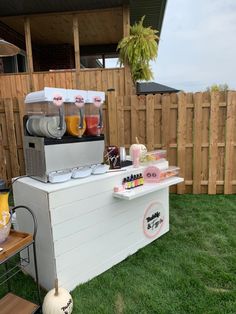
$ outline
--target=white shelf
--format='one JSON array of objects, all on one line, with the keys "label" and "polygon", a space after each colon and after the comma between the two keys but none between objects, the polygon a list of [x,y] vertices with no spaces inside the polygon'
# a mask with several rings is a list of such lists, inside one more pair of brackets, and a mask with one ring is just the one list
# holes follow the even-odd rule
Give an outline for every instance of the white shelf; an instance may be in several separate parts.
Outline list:
[{"label": "white shelf", "polygon": [[180,177],[174,177],[166,179],[159,183],[146,183],[142,186],[135,188],[131,190],[127,190],[122,192],[114,192],[113,195],[114,197],[127,200],[131,200],[145,195],[151,193],[168,187],[172,185],[174,185],[180,183],[184,181],[184,179]]}]

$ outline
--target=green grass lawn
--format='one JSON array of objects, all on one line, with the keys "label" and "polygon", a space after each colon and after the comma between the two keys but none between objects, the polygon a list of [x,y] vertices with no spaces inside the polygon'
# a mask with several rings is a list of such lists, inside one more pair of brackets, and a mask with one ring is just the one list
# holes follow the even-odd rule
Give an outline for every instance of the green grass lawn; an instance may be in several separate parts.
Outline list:
[{"label": "green grass lawn", "polygon": [[[192,313],[207,314],[236,314],[236,195],[229,196],[187,195],[170,195],[170,232],[108,271],[87,283],[76,288],[72,293],[74,301],[74,313],[94,314],[119,313],[145,313],[176,314]],[[19,292],[34,298],[32,280],[28,277],[21,274],[13,282]]]}]

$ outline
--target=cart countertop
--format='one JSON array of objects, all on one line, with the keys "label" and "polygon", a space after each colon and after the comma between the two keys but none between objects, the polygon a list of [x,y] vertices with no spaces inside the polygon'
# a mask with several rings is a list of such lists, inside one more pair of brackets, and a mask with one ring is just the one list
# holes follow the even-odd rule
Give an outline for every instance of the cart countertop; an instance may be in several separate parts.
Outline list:
[{"label": "cart countertop", "polygon": [[[133,165],[125,167],[120,169],[108,170],[108,172],[101,174],[91,175],[85,178],[71,179],[69,181],[58,183],[49,183],[42,182],[33,178],[25,176],[17,178],[13,180],[13,185],[16,179],[16,183],[19,182],[48,193],[52,193],[58,191],[67,189],[78,186],[95,182],[102,181],[113,178],[114,180],[117,176],[117,182],[121,182],[122,179],[132,174],[138,174],[142,172],[148,165],[140,165],[139,167],[135,167]],[[167,162],[164,160],[155,165],[165,170],[168,166]]]},{"label": "cart countertop", "polygon": [[35,188],[49,193],[81,185],[94,182],[97,181],[105,180],[114,177],[124,177],[132,173],[136,174],[142,172],[145,167],[146,166],[141,166],[137,168],[132,167],[134,166],[129,166],[119,169],[115,169],[118,171],[109,171],[103,174],[91,175],[85,178],[77,179],[71,179],[68,181],[60,183],[45,183],[32,178],[28,177],[17,178],[13,180],[13,185],[16,179],[16,183],[20,182]]}]

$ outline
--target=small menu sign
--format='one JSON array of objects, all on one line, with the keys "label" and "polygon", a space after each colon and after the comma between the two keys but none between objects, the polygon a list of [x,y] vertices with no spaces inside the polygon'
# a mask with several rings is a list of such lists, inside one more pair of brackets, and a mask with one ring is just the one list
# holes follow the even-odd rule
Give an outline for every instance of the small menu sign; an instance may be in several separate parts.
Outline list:
[{"label": "small menu sign", "polygon": [[104,157],[104,161],[105,163],[110,165],[110,169],[116,169],[121,167],[120,160],[119,150],[117,146],[107,146],[106,149]]}]

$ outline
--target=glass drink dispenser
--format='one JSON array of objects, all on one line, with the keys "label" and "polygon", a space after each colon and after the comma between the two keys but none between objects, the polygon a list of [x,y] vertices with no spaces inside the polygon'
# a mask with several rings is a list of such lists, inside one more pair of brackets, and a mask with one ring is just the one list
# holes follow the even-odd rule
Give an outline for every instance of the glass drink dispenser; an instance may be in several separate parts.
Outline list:
[{"label": "glass drink dispenser", "polygon": [[27,95],[25,99],[26,117],[25,115],[26,121],[25,127],[29,135],[35,136],[60,139],[64,134],[66,130],[65,116],[64,111],[64,102],[66,99],[66,89],[52,88],[45,87],[42,91],[33,92]]},{"label": "glass drink dispenser", "polygon": [[105,98],[105,92],[88,91],[86,104],[85,107],[86,130],[86,135],[99,136],[100,136],[103,130],[103,126],[102,107],[103,102],[104,104]]},{"label": "glass drink dispenser", "polygon": [[67,94],[68,96],[65,113],[66,115],[65,120],[66,118],[66,129],[68,134],[73,136],[80,137],[84,134],[86,128],[85,113],[85,104],[87,96],[87,91],[81,90],[67,90]]}]

